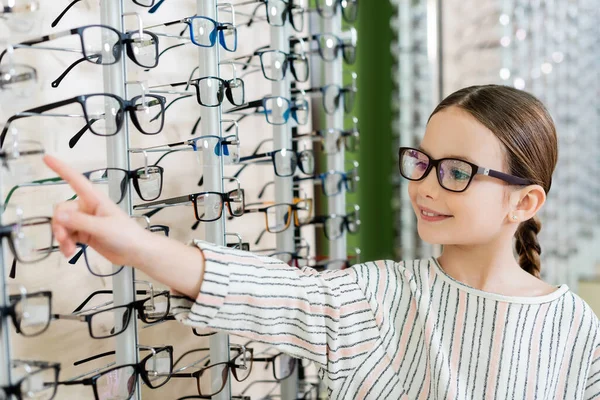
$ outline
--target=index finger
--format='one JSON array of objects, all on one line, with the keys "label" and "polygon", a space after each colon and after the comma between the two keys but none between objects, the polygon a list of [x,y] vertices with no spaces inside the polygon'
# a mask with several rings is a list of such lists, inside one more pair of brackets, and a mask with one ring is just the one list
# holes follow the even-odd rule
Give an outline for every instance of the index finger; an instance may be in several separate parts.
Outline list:
[{"label": "index finger", "polygon": [[[95,189],[90,181],[81,174],[62,161],[50,155],[45,155],[43,159],[47,166],[68,183],[78,196],[85,204],[93,210],[100,204],[100,200],[104,194]],[[110,200],[107,197],[106,200]]]}]

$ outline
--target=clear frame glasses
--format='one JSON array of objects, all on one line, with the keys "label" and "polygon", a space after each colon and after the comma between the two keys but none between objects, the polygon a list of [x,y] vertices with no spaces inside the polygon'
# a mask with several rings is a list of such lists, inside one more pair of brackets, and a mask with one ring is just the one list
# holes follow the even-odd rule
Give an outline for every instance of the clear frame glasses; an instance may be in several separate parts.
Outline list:
[{"label": "clear frame glasses", "polygon": [[0,93],[12,95],[16,97],[29,97],[37,87],[38,83],[38,77],[37,70],[33,67],[26,64],[8,63],[4,65],[0,65]]},{"label": "clear frame glasses", "polygon": [[358,14],[358,0],[316,0],[316,7],[319,14],[323,18],[330,19],[334,17],[337,13],[341,7],[342,12],[342,16],[346,22],[350,23],[354,23],[356,21]]},{"label": "clear frame glasses", "polygon": [[295,98],[291,100],[280,96],[267,96],[262,99],[253,101],[247,104],[227,110],[226,113],[232,113],[248,109],[255,108],[255,112],[264,114],[268,123],[274,125],[281,125],[286,124],[291,116],[299,125],[305,125],[308,121],[309,102],[303,97]]},{"label": "clear frame glasses", "polygon": [[[164,126],[164,111],[166,99],[162,96],[147,94],[134,97],[130,100],[125,100],[118,96],[107,93],[97,93],[93,94],[82,95],[60,101],[29,109],[12,116],[8,119],[0,135],[0,147],[2,147],[11,123],[18,119],[35,116],[64,117],[83,117],[87,124],[69,140],[69,145],[72,149],[87,130],[98,136],[112,136],[117,134],[123,126],[125,113],[128,112],[134,126],[142,133],[148,135],[158,134]],[[74,103],[80,104],[82,111],[82,115],[66,114],[51,114],[45,112]]]},{"label": "clear frame glasses", "polygon": [[11,367],[15,369],[21,369],[25,371],[25,375],[15,383],[9,386],[0,387],[0,399],[4,399],[27,400],[31,399],[40,400],[51,400],[55,397],[57,389],[58,378],[60,371],[60,364],[51,362],[23,360],[11,360]]},{"label": "clear frame glasses", "polygon": [[402,147],[399,150],[399,170],[401,175],[405,178],[412,181],[419,181],[425,179],[429,174],[433,168],[435,168],[438,182],[442,188],[452,192],[460,193],[465,191],[469,186],[476,175],[481,175],[493,177],[513,185],[529,185],[533,183],[528,180],[501,172],[478,166],[470,162],[461,159],[451,158],[434,159],[421,150],[412,148]]}]

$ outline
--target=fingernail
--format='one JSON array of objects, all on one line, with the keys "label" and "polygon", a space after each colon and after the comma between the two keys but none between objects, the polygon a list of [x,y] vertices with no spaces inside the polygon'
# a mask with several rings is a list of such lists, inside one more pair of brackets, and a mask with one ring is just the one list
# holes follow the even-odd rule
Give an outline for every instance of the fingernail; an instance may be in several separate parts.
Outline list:
[{"label": "fingernail", "polygon": [[70,218],[69,217],[68,213],[64,212],[61,212],[57,214],[57,219],[60,221],[66,221]]}]

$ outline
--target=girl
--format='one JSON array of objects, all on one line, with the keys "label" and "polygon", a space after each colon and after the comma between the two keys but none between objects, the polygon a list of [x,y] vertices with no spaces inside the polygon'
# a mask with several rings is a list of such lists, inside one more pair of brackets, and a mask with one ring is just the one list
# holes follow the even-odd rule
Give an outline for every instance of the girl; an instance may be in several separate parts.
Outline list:
[{"label": "girl", "polygon": [[[418,221],[418,233],[424,241],[444,245],[442,257],[398,262],[389,260],[364,263],[345,270],[317,273],[309,268],[298,270],[280,261],[196,240],[191,247],[143,230],[105,196],[97,192],[86,179],[55,158],[46,157],[46,164],[71,184],[80,198],[57,206],[52,226],[63,255],[72,255],[77,241],[86,243],[117,265],[132,265],[182,294],[176,319],[191,326],[216,330],[269,343],[296,357],[310,359],[318,363],[332,399],[600,399],[600,322],[587,304],[564,285],[554,287],[539,280],[541,250],[536,237],[541,227],[536,215],[546,200],[557,158],[557,139],[553,121],[545,107],[533,96],[513,88],[491,85],[465,88],[449,96],[433,111],[419,149],[400,148],[400,173],[409,180],[409,196]],[[518,258],[513,256],[513,238]]]}]

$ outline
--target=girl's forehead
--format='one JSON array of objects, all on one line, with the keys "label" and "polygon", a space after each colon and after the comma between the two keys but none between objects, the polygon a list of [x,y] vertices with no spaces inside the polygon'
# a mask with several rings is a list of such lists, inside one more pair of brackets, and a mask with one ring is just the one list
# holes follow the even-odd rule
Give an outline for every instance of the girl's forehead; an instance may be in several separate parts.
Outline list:
[{"label": "girl's forehead", "polygon": [[421,142],[421,148],[432,157],[437,159],[447,157],[459,158],[471,161],[481,166],[500,169],[504,167],[505,154],[501,142],[495,134],[469,113],[457,107],[451,107],[435,114],[428,123],[425,134]]}]

